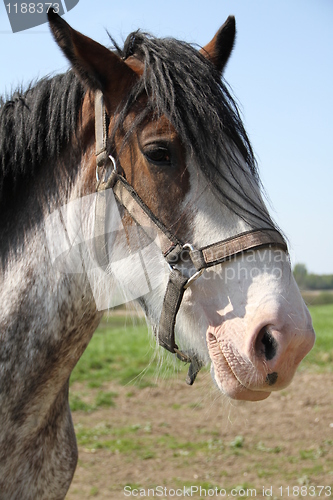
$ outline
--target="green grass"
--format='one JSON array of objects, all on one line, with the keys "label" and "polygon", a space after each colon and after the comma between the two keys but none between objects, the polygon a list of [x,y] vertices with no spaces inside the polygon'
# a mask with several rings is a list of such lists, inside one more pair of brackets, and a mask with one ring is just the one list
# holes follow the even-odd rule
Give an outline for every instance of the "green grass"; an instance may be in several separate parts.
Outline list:
[{"label": "green grass", "polygon": [[[288,457],[280,446],[271,447],[268,442],[247,440],[241,436],[236,436],[232,439],[223,440],[215,438],[203,439],[202,435],[196,435],[189,441],[170,429],[163,434],[156,435],[153,424],[141,423],[143,424],[121,426],[118,424],[102,422],[91,428],[79,423],[74,426],[78,443],[86,451],[95,452],[99,450],[105,450],[115,454],[121,454],[125,462],[140,460],[158,459],[163,462],[173,459],[179,462],[179,467],[189,467],[198,460],[203,460],[207,463],[227,463],[231,459],[242,460],[242,464],[246,463],[246,472],[253,474],[262,479],[269,478],[281,479],[281,470],[286,479],[303,483],[307,480],[330,469],[333,442],[329,440],[323,440],[306,449],[302,440],[294,442],[292,455]],[[227,475],[221,469],[221,477]],[[228,483],[232,482],[232,477],[228,477]],[[286,460],[288,465],[286,471]]]},{"label": "green grass", "polygon": [[[170,423],[155,423],[153,413],[150,422],[145,419],[135,420],[133,424],[121,424],[121,420],[101,422],[96,425],[96,420],[83,417],[80,422],[76,417],[75,430],[79,446],[86,453],[109,453],[121,456],[122,463],[126,464],[154,459],[162,463],[172,460],[179,465],[179,471],[187,470],[197,463],[214,464],[227,464],[237,461],[247,474],[257,478],[261,484],[277,482],[299,485],[312,484],[315,477],[322,476],[332,469],[332,459],[333,441],[330,436],[315,443],[294,440],[291,454],[286,455],[285,443],[257,438],[252,440],[246,435],[229,435],[224,440],[218,430],[200,426],[189,438],[176,433]],[[159,367],[159,358],[155,354],[154,342],[151,338],[143,321],[137,319],[133,325],[132,319],[118,316],[103,320],[74,371],[71,381],[80,383],[70,389],[70,400],[72,411],[79,410],[86,413],[117,404],[117,395],[104,386],[110,380],[122,385],[131,383],[131,387],[122,392],[129,398],[137,393],[137,388],[154,384],[158,372],[160,377],[175,377],[175,369],[171,362],[167,363],[167,369]],[[333,365],[333,304],[310,307],[317,336],[316,346],[302,364],[302,370],[330,371]],[[227,469],[222,468],[216,481],[220,480],[230,496],[231,488],[252,488],[250,483],[237,485]],[[179,401],[172,405],[175,419],[186,407],[191,414],[191,406]],[[215,487],[207,476],[207,482],[193,479],[189,485],[199,485],[207,489]],[[88,496],[98,498],[100,494],[97,485],[92,485]],[[172,483],[181,487],[188,485],[183,479],[174,478]],[[185,378],[187,367],[185,366],[180,377]],[[182,363],[175,361],[178,367],[183,367]]]},{"label": "green grass", "polygon": [[[114,317],[110,316],[103,319],[87,348],[74,370],[71,377],[71,384],[77,381],[83,382],[90,388],[101,388],[105,382],[114,381],[122,385],[132,383],[141,388],[155,385],[158,377],[167,378],[175,376],[175,371],[184,370],[184,379],[186,375],[186,369],[182,362],[174,363],[172,356],[168,356],[160,349],[156,352],[154,342],[143,319],[120,316]],[[162,364],[161,357],[166,357]]]},{"label": "green grass", "polygon": [[[101,423],[94,427],[86,427],[81,424],[75,426],[76,437],[79,445],[84,447],[89,450],[106,449],[115,453],[121,453],[125,455],[133,455],[146,459],[155,456],[163,456],[169,451],[173,456],[192,457],[202,454],[209,456],[213,453],[215,455],[223,454],[227,456],[235,455],[235,450],[239,445],[235,446],[235,442],[239,443],[240,436],[236,436],[230,443],[224,443],[219,439],[200,439],[196,438],[191,441],[186,440],[167,432],[157,438],[152,432],[151,424],[144,423],[143,425],[122,426],[112,425],[108,423]],[[244,439],[240,438],[242,442],[241,447],[244,447]]]},{"label": "green grass", "polygon": [[[169,378],[174,377],[177,371],[181,371],[185,379],[187,367],[166,354],[160,347],[156,353],[153,339],[151,338],[144,320],[127,318],[120,316],[104,318],[95,333],[88,347],[72,373],[71,383],[76,381],[83,382],[89,388],[101,388],[105,382],[114,381],[122,385],[133,383],[138,387],[142,387],[155,385],[158,377]],[[302,369],[309,369],[319,371],[333,371],[333,305],[322,305],[320,306],[312,306],[310,310],[317,336],[315,347],[302,363]],[[83,399],[77,394],[73,404],[84,409]],[[91,405],[102,406],[101,402],[96,401]],[[109,397],[109,407],[112,403],[112,397]],[[165,358],[161,364],[161,355]]]},{"label": "green grass", "polygon": [[[138,320],[136,325],[133,325],[131,321],[126,322],[125,317],[114,317],[107,320],[103,320],[94,335],[87,349],[81,358],[72,375],[71,380],[72,383],[76,381],[87,382],[89,388],[99,387],[105,382],[111,380],[115,380],[121,384],[125,384],[136,378],[148,366],[154,350],[149,345],[146,325],[142,321]],[[153,375],[150,366],[148,369],[149,375]]]},{"label": "green grass", "polygon": [[87,402],[87,394],[82,394],[76,391],[71,391],[69,395],[69,399],[70,405],[72,411],[79,411],[90,412],[94,411],[99,408],[105,408],[115,406],[114,398],[117,397],[117,393],[105,391],[98,391],[92,402],[91,400],[91,396],[89,393]]},{"label": "green grass", "polygon": [[333,304],[325,305],[315,306],[309,307],[316,335],[316,342],[314,347],[302,363],[302,368],[325,372],[329,372],[333,371]]}]

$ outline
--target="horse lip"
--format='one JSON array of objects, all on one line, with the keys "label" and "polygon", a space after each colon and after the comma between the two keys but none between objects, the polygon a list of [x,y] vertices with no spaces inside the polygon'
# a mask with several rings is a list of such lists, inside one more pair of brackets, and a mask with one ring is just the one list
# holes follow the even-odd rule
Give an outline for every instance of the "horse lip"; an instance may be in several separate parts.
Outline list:
[{"label": "horse lip", "polygon": [[[221,391],[225,393],[229,397],[233,399],[244,400],[256,401],[260,400],[265,399],[271,394],[271,391],[266,391],[254,390],[244,385],[235,372],[229,362],[227,357],[223,351],[222,344],[217,338],[215,334],[211,330],[207,330],[207,337],[208,351],[216,374],[215,376],[215,380]],[[228,370],[228,372],[233,378],[237,382],[232,394],[223,387],[223,378],[219,372],[222,368],[218,366],[218,362],[215,358],[211,352],[211,347],[212,337],[214,338],[219,349],[219,355],[222,356],[222,363],[224,363]],[[221,357],[219,360],[221,364]]]},{"label": "horse lip", "polygon": [[[223,355],[223,360],[225,361],[229,369],[229,370],[241,386],[245,388],[243,389],[247,389],[249,388],[245,386],[236,374],[232,368],[232,367],[229,362],[227,357],[226,356],[223,351],[222,344],[214,334],[213,334],[220,349],[220,353],[222,357]],[[213,362],[214,364],[214,360],[212,360]],[[250,388],[249,390],[251,390]]]}]

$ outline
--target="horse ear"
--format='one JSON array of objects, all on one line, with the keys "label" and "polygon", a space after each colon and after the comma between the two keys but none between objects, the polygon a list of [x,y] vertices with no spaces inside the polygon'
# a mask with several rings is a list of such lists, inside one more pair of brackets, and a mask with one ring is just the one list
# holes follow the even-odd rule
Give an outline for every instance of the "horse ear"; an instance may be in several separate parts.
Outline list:
[{"label": "horse ear", "polygon": [[62,50],[81,80],[90,88],[94,91],[98,89],[111,96],[116,100],[119,92],[123,93],[127,89],[134,84],[138,77],[136,73],[117,55],[102,45],[75,30],[55,12],[51,7],[48,12],[48,17],[50,28],[57,43]]},{"label": "horse ear", "polygon": [[209,59],[216,68],[221,75],[223,71],[232,51],[234,44],[236,32],[236,27],[235,20],[234,16],[229,16],[225,22],[215,35],[213,39],[204,47],[199,51],[208,59]]}]

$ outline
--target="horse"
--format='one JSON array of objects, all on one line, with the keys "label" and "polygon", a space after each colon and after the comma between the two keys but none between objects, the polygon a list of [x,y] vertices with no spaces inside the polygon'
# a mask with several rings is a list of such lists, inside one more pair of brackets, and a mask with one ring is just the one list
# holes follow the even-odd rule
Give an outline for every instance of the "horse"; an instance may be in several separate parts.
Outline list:
[{"label": "horse", "polygon": [[47,17],[54,39],[72,66],[66,73],[44,78],[0,103],[0,226],[1,230],[0,389],[0,490],[2,499],[64,499],[77,464],[77,447],[68,400],[69,376],[87,346],[103,315],[103,309],[125,300],[134,300],[143,309],[160,345],[190,365],[187,383],[192,384],[201,366],[210,363],[213,381],[223,394],[233,399],[258,401],[289,385],[299,363],[314,345],[314,334],[311,318],[293,278],[286,240],[266,209],[255,157],[233,97],[222,75],[234,45],[236,20],[231,15],[207,45],[201,48],[173,39],[159,39],[140,31],[131,33],[121,49],[115,42],[111,50],[75,30],[50,8]]}]

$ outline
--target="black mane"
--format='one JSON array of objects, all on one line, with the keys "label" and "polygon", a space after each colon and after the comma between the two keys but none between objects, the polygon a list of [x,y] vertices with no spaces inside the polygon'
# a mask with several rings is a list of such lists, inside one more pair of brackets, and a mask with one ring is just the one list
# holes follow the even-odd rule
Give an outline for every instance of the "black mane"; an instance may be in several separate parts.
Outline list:
[{"label": "black mane", "polygon": [[41,169],[49,160],[56,161],[60,156],[65,145],[69,143],[76,126],[78,114],[81,106],[84,93],[83,87],[73,72],[69,72],[50,78],[44,78],[24,91],[16,91],[6,102],[0,97],[0,204],[4,204],[14,196],[19,187],[39,173]]}]

